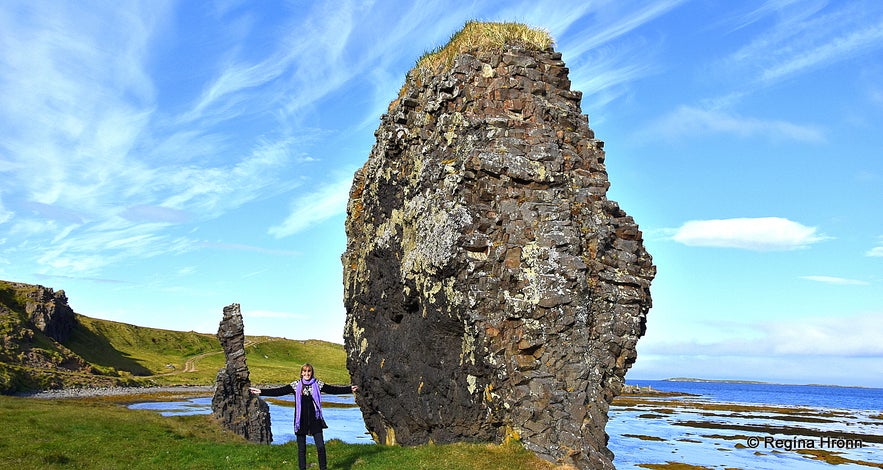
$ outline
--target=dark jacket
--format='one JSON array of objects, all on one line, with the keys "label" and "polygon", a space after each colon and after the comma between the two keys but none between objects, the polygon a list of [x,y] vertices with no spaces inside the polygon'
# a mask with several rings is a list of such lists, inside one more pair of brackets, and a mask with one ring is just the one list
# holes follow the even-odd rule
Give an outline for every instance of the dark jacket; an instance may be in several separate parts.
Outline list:
[{"label": "dark jacket", "polygon": [[[297,434],[302,435],[312,435],[322,431],[324,422],[318,419],[312,393],[311,387],[304,385],[301,405],[301,413],[300,424],[297,430]],[[291,394],[295,394],[295,389],[297,382],[274,388],[261,389],[261,396],[276,397]],[[319,387],[320,393],[329,394],[347,394],[352,393],[352,388],[348,385],[342,386],[326,384],[319,380]]]}]

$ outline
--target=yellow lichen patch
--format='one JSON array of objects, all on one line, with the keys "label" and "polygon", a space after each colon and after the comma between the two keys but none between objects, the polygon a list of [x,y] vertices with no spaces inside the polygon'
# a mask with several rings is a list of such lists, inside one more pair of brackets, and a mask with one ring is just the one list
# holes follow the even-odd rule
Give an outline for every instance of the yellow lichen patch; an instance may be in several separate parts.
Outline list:
[{"label": "yellow lichen patch", "polygon": [[841,453],[828,451],[821,449],[800,449],[795,452],[805,455],[814,460],[823,461],[831,465],[852,464],[879,468],[883,468],[883,464],[879,464],[865,461],[849,459],[850,458],[843,457]]},{"label": "yellow lichen patch", "polygon": [[476,376],[471,375],[467,375],[467,388],[470,393],[470,394],[474,394],[477,388],[476,384],[477,378]]},{"label": "yellow lichen patch", "polygon": [[491,402],[495,400],[495,396],[493,392],[493,386],[492,384],[488,384],[485,388],[484,393],[484,397],[485,401]]},{"label": "yellow lichen patch", "polygon": [[503,438],[504,443],[508,443],[512,441],[520,441],[520,433],[514,429],[506,425],[505,429],[504,440]]},{"label": "yellow lichen patch", "polygon": [[468,362],[474,364],[476,363],[475,354],[475,339],[473,335],[468,331],[464,332],[463,340],[461,345],[460,364],[462,365]]},{"label": "yellow lichen patch", "polygon": [[397,444],[396,441],[395,432],[394,428],[390,427],[386,427],[386,432],[384,444],[388,446],[394,446]]}]

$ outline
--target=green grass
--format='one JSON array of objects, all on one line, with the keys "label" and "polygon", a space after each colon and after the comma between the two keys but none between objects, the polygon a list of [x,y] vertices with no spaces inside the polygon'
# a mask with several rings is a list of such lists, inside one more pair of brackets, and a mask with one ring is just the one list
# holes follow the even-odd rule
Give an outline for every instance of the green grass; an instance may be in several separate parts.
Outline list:
[{"label": "green grass", "polygon": [[248,365],[251,372],[251,380],[256,383],[274,384],[287,383],[299,378],[299,371],[302,364],[308,362],[313,365],[316,377],[329,384],[350,384],[349,374],[345,367],[346,353],[341,345],[317,340],[300,341],[282,340],[275,338],[263,341],[257,340],[255,344],[246,348]]},{"label": "green grass", "polygon": [[[0,468],[32,469],[43,468],[173,468],[180,469],[237,468],[259,469],[280,468],[297,468],[296,444],[270,446],[250,443],[220,428],[210,416],[163,417],[153,411],[133,410],[107,400],[43,400],[0,396],[0,424],[4,431],[0,440]],[[329,469],[435,469],[439,468],[470,469],[543,469],[554,468],[517,444],[494,445],[480,444],[429,445],[410,448],[347,444],[332,440],[328,445]],[[316,463],[315,449],[311,445],[307,454],[310,462]]]},{"label": "green grass", "polygon": [[77,318],[79,325],[66,345],[72,350],[91,363],[130,371],[137,375],[149,375],[166,371],[169,364],[183,369],[185,359],[206,352],[221,350],[220,344],[215,335],[148,328],[122,323],[95,319],[78,314]]}]

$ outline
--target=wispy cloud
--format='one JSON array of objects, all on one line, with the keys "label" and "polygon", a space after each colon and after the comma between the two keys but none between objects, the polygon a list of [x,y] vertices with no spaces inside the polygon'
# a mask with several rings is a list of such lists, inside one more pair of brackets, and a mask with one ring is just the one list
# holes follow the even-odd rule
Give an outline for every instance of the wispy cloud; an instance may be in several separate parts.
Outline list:
[{"label": "wispy cloud", "polygon": [[291,210],[287,218],[281,223],[270,228],[267,233],[277,238],[281,238],[293,235],[306,229],[313,225],[324,221],[328,219],[345,213],[350,190],[352,183],[352,176],[341,178],[320,188],[319,190],[297,198],[292,204]]},{"label": "wispy cloud", "polygon": [[[611,102],[629,93],[628,84],[657,72],[663,67],[655,53],[659,51],[658,38],[648,39],[629,34],[637,29],[668,13],[684,2],[680,0],[663,2],[638,3],[608,2],[596,3],[584,2],[586,10],[562,8],[563,14],[573,11],[575,16],[564,16],[570,21],[550,21],[555,28],[552,32],[565,31],[579,20],[580,32],[572,31],[566,42],[559,45],[571,70],[570,77],[573,82],[573,87],[592,97],[585,102],[596,112]],[[537,21],[544,25],[548,20],[544,15],[537,15]]]},{"label": "wispy cloud", "polygon": [[865,253],[865,256],[874,257],[883,257],[883,237],[880,237],[880,241],[879,241],[877,246],[873,247]]},{"label": "wispy cloud", "polygon": [[768,356],[825,356],[848,357],[883,357],[883,315],[878,313],[844,317],[838,316],[806,318],[748,323],[709,323],[713,330],[730,332],[725,336],[704,341],[694,340],[682,341],[672,340],[644,341],[641,349],[647,353],[686,356],[692,355],[711,356],[740,356],[745,357]]},{"label": "wispy cloud", "polygon": [[729,134],[744,138],[766,138],[772,140],[785,140],[812,143],[824,142],[826,138],[822,128],[812,125],[801,125],[779,120],[766,120],[740,116],[734,113],[698,108],[690,106],[680,106],[674,111],[657,120],[645,129],[646,137],[666,139],[679,139],[685,137],[703,137],[716,134]]},{"label": "wispy cloud", "polygon": [[812,1],[769,2],[736,20],[737,27],[762,21],[772,22],[772,26],[753,40],[723,59],[723,67],[756,86],[768,86],[792,76],[832,65],[880,49],[883,42],[883,18],[874,16],[874,11],[863,7],[862,2],[829,3]]},{"label": "wispy cloud", "polygon": [[9,211],[4,208],[2,198],[0,198],[0,224],[2,224],[7,222],[12,219],[12,218],[14,214],[12,211]]},{"label": "wispy cloud", "polygon": [[192,216],[186,211],[161,206],[143,204],[127,207],[120,215],[124,218],[133,222],[140,222],[171,223],[169,224],[181,223],[191,219]]},{"label": "wispy cloud", "polygon": [[229,243],[207,242],[201,242],[200,245],[209,248],[225,250],[245,251],[278,256],[296,256],[300,254],[300,252],[292,250],[287,250],[273,249],[250,245]]},{"label": "wispy cloud", "polygon": [[674,231],[673,240],[688,246],[735,248],[758,251],[775,251],[801,249],[829,238],[818,233],[817,228],[805,226],[787,219],[774,217],[764,218],[742,218],[688,221]]},{"label": "wispy cloud", "polygon": [[[573,39],[567,49],[569,55],[577,56],[615,40],[667,13],[685,1],[683,0],[670,0],[658,2],[649,2],[641,5],[627,4],[620,2],[609,2],[599,5],[592,5],[596,10],[598,18],[597,28],[586,28],[584,33],[574,35]],[[619,7],[629,12],[620,11]],[[612,18],[616,18],[612,21],[608,21]]]},{"label": "wispy cloud", "polygon": [[784,120],[742,116],[730,110],[748,96],[792,78],[821,69],[834,67],[844,61],[879,52],[883,47],[883,18],[875,8],[866,8],[859,2],[822,2],[815,0],[782,0],[764,2],[761,6],[747,13],[734,16],[727,21],[710,26],[727,35],[750,26],[757,30],[750,41],[732,52],[723,54],[717,62],[701,68],[706,81],[710,73],[719,84],[731,83],[730,91],[700,100],[700,106],[681,106],[654,122],[647,130],[648,136],[653,138],[676,139],[685,136],[730,134],[747,138],[760,138],[822,144],[828,139],[823,126],[791,122]]},{"label": "wispy cloud", "polygon": [[883,42],[883,22],[864,29],[850,32],[844,35],[826,39],[825,43],[789,57],[785,57],[779,62],[771,65],[763,70],[759,78],[763,82],[779,81],[792,75],[823,66],[827,66],[880,47],[880,43]]},{"label": "wispy cloud", "polygon": [[296,160],[292,149],[297,143],[292,136],[284,135],[237,142],[210,127],[182,127],[180,120],[158,110],[157,91],[149,72],[156,31],[171,12],[165,3],[154,2],[143,12],[139,4],[127,3],[99,9],[86,9],[30,2],[21,8],[0,10],[0,47],[5,51],[0,58],[0,125],[5,129],[0,148],[4,160],[0,165],[4,183],[0,190],[0,222],[8,222],[13,243],[34,253],[34,261],[49,270],[91,271],[131,256],[143,257],[190,248],[195,242],[165,232],[170,225],[209,219],[251,201],[288,191],[298,183],[280,171]]},{"label": "wispy cloud", "polygon": [[100,278],[77,276],[72,276],[34,273],[34,277],[42,279],[58,279],[67,280],[86,281],[101,284],[127,284],[130,282],[124,280]]},{"label": "wispy cloud", "polygon": [[829,284],[840,285],[869,285],[869,283],[865,281],[858,280],[838,277],[828,276],[822,276],[815,275],[811,276],[801,276],[801,279],[809,280],[811,281]]}]

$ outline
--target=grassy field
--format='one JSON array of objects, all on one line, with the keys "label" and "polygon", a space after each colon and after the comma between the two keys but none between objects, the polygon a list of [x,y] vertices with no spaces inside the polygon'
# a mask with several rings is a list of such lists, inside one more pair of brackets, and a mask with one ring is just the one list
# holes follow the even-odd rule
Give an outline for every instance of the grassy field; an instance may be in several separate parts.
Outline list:
[{"label": "grassy field", "polygon": [[[49,400],[0,396],[0,425],[4,430],[0,442],[0,468],[32,469],[53,468],[127,468],[140,469],[170,468],[183,469],[234,468],[262,469],[277,468],[297,468],[296,445],[263,445],[245,442],[242,438],[225,431],[208,415],[164,417],[155,412],[127,409],[117,398]],[[554,466],[537,458],[517,444],[494,445],[478,444],[430,445],[409,448],[348,444],[332,440],[328,445],[329,469],[525,469],[550,469]],[[307,456],[310,462],[316,463],[315,449],[310,445]]]}]

